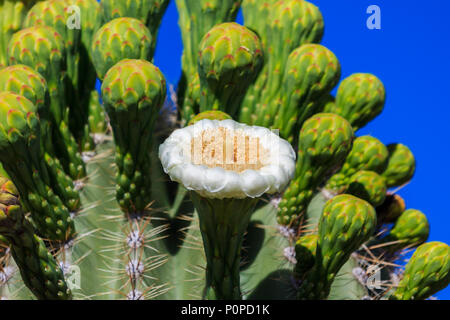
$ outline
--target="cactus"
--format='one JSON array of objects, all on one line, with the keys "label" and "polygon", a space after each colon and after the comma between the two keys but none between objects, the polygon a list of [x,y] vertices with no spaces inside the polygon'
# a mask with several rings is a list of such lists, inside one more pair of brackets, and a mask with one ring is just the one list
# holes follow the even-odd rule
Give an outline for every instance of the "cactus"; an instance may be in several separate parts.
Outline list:
[{"label": "cactus", "polygon": [[389,234],[379,242],[384,243],[389,246],[386,249],[391,252],[399,251],[400,249],[418,246],[425,242],[428,238],[429,234],[429,224],[425,215],[420,211],[412,209],[408,209],[399,216]]},{"label": "cactus", "polygon": [[394,300],[423,300],[427,298],[446,287],[450,282],[450,262],[449,264],[450,251],[449,246],[440,242],[431,242],[421,245],[415,252],[405,268],[403,279],[401,280],[391,298]]},{"label": "cactus", "polygon": [[368,240],[375,229],[376,223],[376,214],[374,208],[367,202],[353,196],[344,194],[337,196],[329,201],[325,206],[318,227],[318,239],[313,268],[308,271],[301,280],[298,296],[301,299],[325,299],[329,294],[331,284],[340,269],[349,258],[352,252]]},{"label": "cactus", "polygon": [[8,64],[7,59],[7,48],[10,40],[13,34],[21,29],[23,23],[25,19],[27,12],[36,1],[34,0],[2,0],[0,3],[0,26],[1,30],[0,35],[0,68],[5,66]]},{"label": "cactus", "polygon": [[385,171],[383,171],[382,175],[386,180],[388,188],[401,186],[411,180],[414,174],[415,170],[415,160],[414,156],[408,147],[404,145],[400,144],[391,144],[387,146],[389,154],[388,163]]},{"label": "cactus", "polygon": [[151,201],[150,195],[151,185],[151,166],[150,151],[152,147],[152,132],[159,110],[164,102],[166,91],[166,86],[164,78],[158,68],[144,60],[125,59],[116,64],[106,74],[102,87],[102,91],[106,112],[108,113],[113,130],[116,147],[116,164],[118,168],[116,194],[118,202],[123,211],[130,215],[143,212]]},{"label": "cactus", "polygon": [[1,185],[0,198],[0,233],[9,243],[12,255],[15,261],[20,268],[22,277],[25,284],[33,293],[38,299],[65,300],[71,297],[71,292],[64,279],[63,272],[52,255],[47,249],[43,240],[37,236],[31,223],[26,219],[18,197],[17,191],[10,181],[0,176]]},{"label": "cactus", "polygon": [[152,47],[155,48],[157,34],[162,17],[169,3],[169,0],[139,0],[141,1],[130,0],[126,1],[110,0],[101,1],[101,5],[104,21],[108,22],[117,18],[125,17],[129,17],[138,19],[145,23],[153,37],[153,42]]},{"label": "cactus", "polygon": [[355,139],[352,149],[343,163],[342,168],[329,179],[325,187],[326,190],[329,190],[337,193],[345,191],[348,186],[353,175],[360,170],[371,171],[381,174],[386,168],[388,161],[388,151],[385,145],[375,138],[370,136],[362,136]]},{"label": "cactus", "polygon": [[[416,165],[411,149],[400,143],[386,145],[372,136],[358,136],[357,131],[382,112],[385,101],[385,86],[375,75],[356,73],[341,82],[335,97],[330,93],[340,80],[341,63],[330,49],[319,44],[326,26],[319,8],[305,0],[176,0],[183,43],[182,72],[174,107],[167,99],[164,74],[152,63],[159,26],[169,1],[92,0],[0,1],[0,144],[0,299],[247,299],[426,299],[448,285],[448,245],[427,242],[430,225],[424,213],[412,208],[391,188],[402,187],[413,178]],[[403,255],[416,250],[404,270],[399,264]],[[245,25],[233,22],[242,4]],[[80,29],[69,29],[65,23],[80,24]],[[375,289],[370,280],[375,273],[378,277]],[[97,77],[101,80],[100,91],[95,89]]]},{"label": "cactus", "polygon": [[354,129],[357,130],[363,127],[381,113],[385,103],[386,95],[383,83],[375,76],[371,74],[354,74],[343,80],[339,86],[336,98],[336,102],[333,104],[328,104],[323,111],[335,113],[340,115],[349,121]]},{"label": "cactus", "polygon": [[153,36],[145,25],[139,20],[132,18],[117,18],[107,23],[100,28],[94,36],[92,43],[92,57],[94,65],[97,71],[97,74],[100,79],[104,78],[108,70],[117,63],[124,59],[142,59],[151,60],[153,56],[152,42]]},{"label": "cactus", "polygon": [[327,174],[330,174],[345,158],[352,147],[353,137],[352,129],[348,122],[340,116],[332,114],[316,114],[305,122],[299,136],[299,143],[295,177],[285,192],[279,205],[278,222],[284,225],[292,225],[299,219]]},{"label": "cactus", "polygon": [[258,73],[262,64],[263,58],[262,47],[259,38],[252,32],[246,28],[235,23],[226,23],[215,26],[207,33],[202,40],[199,47],[199,72],[201,92],[200,107],[200,111],[213,110],[221,110],[232,116],[236,115],[245,93],[248,87],[244,83],[251,83]]},{"label": "cactus", "polygon": [[14,34],[10,41],[8,49],[9,65],[23,64],[28,66],[39,72],[46,81],[50,98],[49,102],[51,115],[53,119],[52,134],[54,141],[54,149],[66,172],[74,179],[84,178],[85,174],[85,168],[76,142],[69,129],[68,119],[69,113],[69,107],[67,103],[66,90],[65,59],[64,61],[65,51],[64,42],[61,35],[53,28],[46,26],[37,26],[24,29]]},{"label": "cactus", "polygon": [[242,0],[176,0],[176,4],[179,12],[179,24],[181,29],[184,48],[182,60],[182,77],[179,84],[178,101],[180,101],[182,119],[186,122],[190,120],[192,116],[199,112],[200,98],[200,92],[198,88],[199,78],[197,70],[197,60],[199,46],[201,41],[207,32],[211,30],[214,26],[223,22],[233,22],[236,16]]},{"label": "cactus", "polygon": [[386,183],[384,178],[376,173],[371,171],[366,171],[362,170],[354,174],[350,179],[348,188],[346,192],[367,201],[372,205],[376,207],[380,206],[384,201],[386,197],[387,188]]}]

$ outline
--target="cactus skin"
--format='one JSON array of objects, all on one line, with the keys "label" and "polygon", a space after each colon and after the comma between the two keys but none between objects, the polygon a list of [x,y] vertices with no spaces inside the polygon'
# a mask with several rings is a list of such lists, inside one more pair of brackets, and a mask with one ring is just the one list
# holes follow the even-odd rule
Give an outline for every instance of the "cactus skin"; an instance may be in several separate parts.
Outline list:
[{"label": "cactus skin", "polygon": [[438,242],[429,242],[418,247],[406,266],[402,279],[398,285],[398,287],[390,298],[392,300],[423,300],[427,298],[448,286],[450,282],[450,247],[444,243]]},{"label": "cactus skin", "polygon": [[49,99],[46,81],[41,75],[29,67],[24,65],[16,65],[0,69],[0,92],[5,91],[10,91],[25,97],[33,103],[36,107],[40,122],[43,146],[46,151],[53,155],[54,154],[52,137],[51,132],[51,122],[50,113],[48,109],[48,105]]},{"label": "cactus skin", "polygon": [[192,125],[198,122],[199,121],[206,119],[213,120],[224,120],[231,119],[233,118],[229,115],[221,111],[216,110],[212,110],[210,111],[206,111],[198,114],[189,121],[188,125]]},{"label": "cactus skin", "polygon": [[296,242],[295,249],[297,262],[295,266],[295,273],[297,278],[302,278],[304,274],[314,266],[317,247],[318,239],[319,238],[317,234],[309,234],[300,237]]},{"label": "cactus skin", "polygon": [[68,185],[67,189],[62,187],[69,183],[67,179],[61,180],[57,178],[67,177],[58,173],[54,167],[48,167],[45,162],[44,153],[40,146],[40,130],[39,121],[35,113],[35,106],[26,98],[10,92],[2,92],[0,96],[0,159],[4,168],[15,184],[21,196],[21,201],[31,212],[33,221],[44,238],[55,241],[66,241],[71,239],[75,232],[74,224],[70,216],[70,212],[77,209],[79,202],[73,201],[78,195],[72,191],[73,186]]},{"label": "cactus skin", "polygon": [[411,180],[414,175],[415,171],[415,160],[414,156],[408,147],[404,145],[400,144],[389,144],[387,147],[389,152],[389,156],[388,163],[386,170],[381,175],[386,178],[388,188],[400,186],[406,183]]},{"label": "cactus skin", "polygon": [[9,44],[8,57],[10,65],[23,64],[32,68],[43,76],[47,83],[50,99],[50,109],[53,125],[52,135],[55,152],[63,165],[66,172],[75,180],[85,176],[85,167],[78,150],[78,146],[73,136],[69,131],[68,118],[68,113],[69,109],[66,102],[65,77],[65,53],[64,42],[60,34],[50,27],[46,26],[36,26],[21,30],[13,35]]},{"label": "cactus skin", "polygon": [[344,192],[348,186],[351,178],[355,173],[361,170],[372,171],[381,174],[386,168],[388,161],[388,151],[385,145],[375,138],[370,136],[362,136],[355,139],[351,152],[348,155],[341,169],[334,175],[330,178],[325,187],[327,190],[338,193]]},{"label": "cactus skin", "polygon": [[145,25],[141,21],[134,18],[117,18],[105,24],[97,31],[92,42],[92,54],[93,62],[99,78],[103,79],[110,68],[123,59],[137,59],[152,60],[153,54],[152,44],[153,36]]},{"label": "cactus skin", "polygon": [[53,257],[48,251],[42,239],[35,235],[33,227],[30,222],[26,219],[19,202],[18,193],[11,181],[0,176],[0,235],[8,240],[13,258],[18,266],[23,280],[25,284],[34,294],[38,299],[47,300],[64,300],[71,299],[71,292],[66,283],[61,269]]},{"label": "cactus skin", "polygon": [[278,219],[278,223],[282,225],[292,225],[302,215],[324,177],[344,160],[352,148],[353,137],[353,131],[348,121],[338,115],[321,113],[323,114],[316,114],[305,122],[300,132],[298,152],[295,177],[291,182],[284,194],[279,206]]},{"label": "cactus skin", "polygon": [[150,193],[151,185],[150,175],[151,171],[151,165],[150,152],[152,144],[153,127],[166,95],[166,87],[165,80],[159,69],[147,61],[127,59],[121,61],[108,71],[102,86],[102,95],[106,111],[109,116],[114,135],[116,146],[116,163],[118,168],[117,179],[116,197],[122,210],[126,213],[142,213],[151,201]]},{"label": "cactus skin", "polygon": [[376,207],[382,204],[386,197],[387,188],[386,183],[384,178],[378,174],[372,171],[366,171],[362,170],[353,175],[350,179],[348,188],[346,191],[346,193],[353,195],[369,202],[372,206]]},{"label": "cactus skin", "polygon": [[329,104],[324,111],[339,114],[348,120],[356,131],[364,126],[380,114],[384,107],[386,96],[384,85],[375,75],[359,73],[350,76],[342,81],[337,92],[335,104]]},{"label": "cactus skin", "polygon": [[97,132],[96,126],[104,124],[104,117],[91,124],[89,117],[99,111],[101,117],[101,110],[91,110],[92,105],[92,97],[98,93],[95,89],[97,74],[92,61],[91,50],[92,39],[102,24],[102,18],[100,4],[95,0],[69,0],[71,4],[77,6],[80,10],[80,17],[81,35],[79,49],[78,47],[80,57],[78,66],[78,85],[73,89],[78,93],[79,101],[79,106],[71,109],[71,119],[76,120],[71,122],[71,130],[76,137],[82,151],[91,150],[94,148],[95,144],[89,134],[91,132]]},{"label": "cactus skin", "polygon": [[[323,18],[318,8],[307,1],[299,0],[289,0],[287,1],[261,1],[257,5],[250,2],[250,6],[258,7],[254,17],[250,18],[250,27],[254,26],[262,39],[266,60],[264,68],[257,80],[248,92],[243,104],[244,108],[241,115],[241,121],[264,126],[271,126],[278,109],[283,105],[284,101],[281,101],[280,91],[286,83],[284,71],[287,67],[289,55],[297,48],[304,44],[319,43],[323,35],[324,27]],[[243,14],[253,16],[246,9]]]},{"label": "cactus skin", "polygon": [[76,88],[78,81],[78,66],[80,57],[79,55],[80,29],[76,28],[68,28],[67,25],[70,15],[70,1],[66,0],[48,0],[38,2],[30,9],[24,22],[24,27],[27,28],[35,26],[48,26],[54,28],[61,36],[64,40],[65,50],[65,57],[68,76]]},{"label": "cactus skin", "polygon": [[[81,29],[76,26],[69,28],[68,24],[72,22],[70,18],[73,13],[72,4],[72,0],[48,0],[36,3],[28,13],[24,23],[24,27],[41,26],[48,26],[54,28],[61,36],[64,41],[65,49],[65,68],[67,72],[67,78],[65,78],[65,91],[71,98],[66,101],[69,107],[68,123],[71,132],[78,144],[82,138],[84,126],[87,120],[87,109],[81,105],[79,88],[80,82],[80,73],[85,74],[84,70],[79,68],[82,64],[80,62]],[[87,20],[87,17],[81,16],[78,20]]]},{"label": "cactus skin", "polygon": [[382,205],[376,208],[377,212],[377,216],[379,224],[384,223],[394,223],[406,209],[405,201],[402,197],[397,194],[388,194],[385,199]]},{"label": "cactus skin", "polygon": [[242,299],[240,288],[240,278],[239,273],[241,250],[244,234],[246,230],[255,206],[258,200],[250,198],[242,199],[210,199],[199,196],[196,192],[191,192],[191,198],[199,214],[200,228],[202,235],[207,262],[206,275],[206,284],[204,294],[204,298],[212,300],[238,300]]},{"label": "cactus skin", "polygon": [[21,29],[24,20],[28,10],[36,1],[32,0],[0,0],[0,69],[8,64],[7,59],[7,50],[8,44],[13,34]]},{"label": "cactus skin", "polygon": [[183,45],[184,46],[182,60],[182,76],[179,83],[178,99],[181,109],[181,116],[184,121],[188,122],[192,116],[199,112],[200,98],[198,68],[198,49],[201,41],[206,33],[217,24],[234,21],[240,6],[242,0],[176,0],[176,3],[179,15],[179,25],[181,30]]},{"label": "cactus skin", "polygon": [[[283,102],[273,109],[258,118],[270,119],[275,117],[274,127],[280,129],[280,135],[290,141],[293,141],[293,131],[300,128],[305,120],[315,113],[314,107],[318,105],[314,102],[323,95],[329,92],[337,83],[340,77],[340,72],[341,68],[339,62],[334,54],[329,50],[321,45],[313,44],[304,45],[292,52],[286,65],[286,71],[283,80],[283,88],[280,92],[279,101]],[[269,123],[263,121],[264,126]]]},{"label": "cactus skin", "polygon": [[298,293],[298,299],[325,299],[329,294],[331,285],[337,273],[349,258],[351,254],[370,238],[374,231],[376,226],[376,216],[375,209],[367,202],[353,196],[344,194],[335,197],[327,202],[324,208],[319,223],[319,229],[318,233],[319,237],[317,246],[315,264],[306,274],[302,280]]},{"label": "cactus skin", "polygon": [[101,2],[101,7],[105,23],[114,19],[122,17],[129,17],[139,19],[145,24],[146,24],[151,33],[154,37],[152,47],[155,48],[157,34],[163,15],[170,1],[168,0],[105,0]]},{"label": "cactus skin", "polygon": [[381,243],[389,244],[385,249],[390,252],[395,252],[405,248],[416,247],[427,241],[430,229],[428,220],[423,212],[413,209],[408,209],[402,213],[395,223],[389,234],[381,240]]},{"label": "cactus skin", "polygon": [[257,35],[248,29],[236,23],[224,23],[214,27],[205,35],[200,44],[199,49],[199,71],[201,91],[200,108],[201,111],[214,110],[220,110],[225,112],[232,116],[236,115],[249,84],[255,79],[262,65],[263,59],[263,53],[261,44]]}]

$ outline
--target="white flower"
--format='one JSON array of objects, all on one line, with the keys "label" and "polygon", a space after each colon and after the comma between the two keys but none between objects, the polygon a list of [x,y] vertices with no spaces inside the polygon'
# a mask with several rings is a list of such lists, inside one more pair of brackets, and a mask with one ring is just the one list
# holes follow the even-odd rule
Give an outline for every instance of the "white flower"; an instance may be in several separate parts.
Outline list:
[{"label": "white flower", "polygon": [[247,125],[238,123],[232,120],[201,120],[193,125],[174,131],[159,148],[159,157],[165,172],[169,175],[172,180],[180,183],[189,190],[195,191],[202,196],[208,198],[234,198],[259,197],[266,193],[271,194],[283,191],[294,176],[296,155],[293,149],[289,143],[267,128]]}]

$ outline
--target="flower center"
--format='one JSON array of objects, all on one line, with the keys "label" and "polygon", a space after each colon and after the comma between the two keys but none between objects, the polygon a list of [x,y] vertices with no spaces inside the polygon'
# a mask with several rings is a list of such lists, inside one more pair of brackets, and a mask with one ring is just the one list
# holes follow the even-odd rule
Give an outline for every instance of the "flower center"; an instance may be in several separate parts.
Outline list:
[{"label": "flower center", "polygon": [[269,155],[269,151],[263,148],[258,137],[252,137],[245,134],[243,130],[230,130],[226,128],[221,127],[213,129],[208,129],[204,130],[191,140],[191,158],[194,165],[204,165],[211,168],[220,167],[226,170],[231,170],[237,172],[241,172],[249,169],[258,170],[263,167]]}]

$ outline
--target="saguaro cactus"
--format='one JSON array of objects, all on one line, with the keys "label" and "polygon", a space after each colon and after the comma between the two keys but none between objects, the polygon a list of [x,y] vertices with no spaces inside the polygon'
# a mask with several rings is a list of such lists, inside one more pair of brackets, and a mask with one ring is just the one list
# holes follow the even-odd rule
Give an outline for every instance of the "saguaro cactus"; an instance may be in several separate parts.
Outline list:
[{"label": "saguaro cactus", "polygon": [[[183,44],[182,73],[175,99],[168,100],[166,78],[153,61],[159,27],[169,0],[48,0],[44,1],[0,0],[0,261],[0,298],[19,299],[369,299],[413,300],[429,298],[449,284],[449,246],[436,242],[426,243],[431,226],[424,212],[407,207],[408,199],[401,198],[393,188],[403,188],[414,176],[416,161],[411,149],[400,142],[386,145],[374,137],[357,135],[359,130],[383,111],[386,96],[384,84],[372,73],[355,73],[340,82],[342,63],[330,49],[320,44],[326,25],[318,6],[303,0],[176,0]],[[398,264],[407,252],[416,250],[405,269]],[[234,22],[242,3],[244,26]],[[338,86],[336,98],[330,93]]]}]

